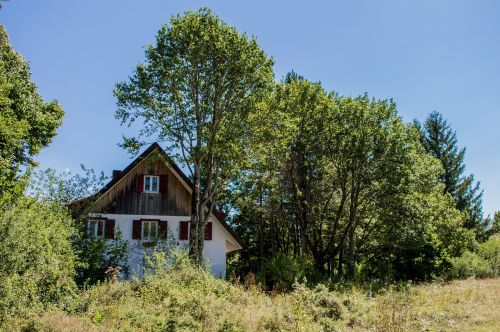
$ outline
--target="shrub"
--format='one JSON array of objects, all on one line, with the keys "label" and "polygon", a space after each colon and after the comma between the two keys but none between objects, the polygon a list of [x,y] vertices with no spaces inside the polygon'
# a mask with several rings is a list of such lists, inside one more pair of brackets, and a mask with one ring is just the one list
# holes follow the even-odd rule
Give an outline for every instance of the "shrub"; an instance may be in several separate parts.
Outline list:
[{"label": "shrub", "polygon": [[452,268],[450,272],[450,276],[456,278],[481,277],[485,277],[489,275],[489,269],[487,261],[477,254],[469,251],[466,251],[462,256],[452,259]]},{"label": "shrub", "polygon": [[496,235],[491,237],[488,241],[481,244],[476,253],[467,251],[459,257],[452,259],[452,267],[449,276],[453,278],[457,278],[480,277],[480,278],[491,277],[500,275],[500,235]]},{"label": "shrub", "polygon": [[120,230],[118,228],[114,240],[110,241],[101,238],[89,237],[75,241],[75,246],[80,255],[79,259],[80,263],[76,271],[76,281],[79,286],[86,284],[94,285],[98,282],[106,280],[106,272],[110,267],[115,268],[120,267],[122,274],[128,276],[128,267],[126,263],[128,256],[128,242],[122,239]]},{"label": "shrub", "polygon": [[295,282],[304,282],[310,285],[316,284],[321,281],[322,276],[317,272],[315,271],[314,264],[311,258],[304,256],[299,256],[289,255],[282,253],[278,253],[278,254],[265,262],[263,267],[263,271],[259,277],[264,279],[266,284],[270,288],[276,288],[281,291],[291,290]]},{"label": "shrub", "polygon": [[63,307],[69,306],[75,293],[76,287],[74,282],[75,256],[71,244],[70,239],[74,234],[71,217],[66,209],[58,204],[48,203],[41,203],[31,199],[23,198],[16,204],[0,214],[0,323],[8,317],[13,318],[26,315],[31,310],[56,305]]},{"label": "shrub", "polygon": [[500,275],[500,234],[495,234],[497,235],[492,236],[489,240],[481,244],[479,248],[479,252],[480,256],[484,258],[487,262],[489,266],[489,276],[496,276]]}]

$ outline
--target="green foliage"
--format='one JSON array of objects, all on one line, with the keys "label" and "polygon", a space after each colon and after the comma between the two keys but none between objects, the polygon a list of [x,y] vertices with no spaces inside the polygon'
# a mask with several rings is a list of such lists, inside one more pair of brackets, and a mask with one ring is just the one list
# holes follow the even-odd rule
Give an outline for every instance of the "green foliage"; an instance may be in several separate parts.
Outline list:
[{"label": "green foliage", "polygon": [[119,229],[115,234],[115,240],[108,240],[91,237],[75,241],[75,249],[79,254],[79,260],[80,264],[76,270],[76,281],[79,286],[86,284],[95,284],[100,281],[104,281],[107,278],[106,271],[109,267],[113,268],[120,267],[123,275],[127,276],[129,271],[126,263],[128,258],[129,250],[128,242],[122,239]]},{"label": "green foliage", "polygon": [[486,260],[477,254],[469,251],[466,251],[462,256],[454,258],[452,262],[453,265],[449,275],[454,278],[484,277],[487,277],[489,274],[488,264]]},{"label": "green foliage", "polygon": [[28,186],[28,193],[39,200],[44,201],[48,201],[57,203],[61,205],[71,206],[73,215],[78,218],[87,211],[83,211],[90,204],[80,204],[81,212],[73,209],[74,203],[78,201],[83,202],[90,197],[98,192],[104,185],[108,179],[103,172],[97,173],[92,169],[81,165],[81,171],[84,173],[73,173],[69,171],[65,171],[59,173],[55,170],[50,168],[43,170],[34,170],[31,172]]},{"label": "green foliage", "polygon": [[490,227],[485,233],[485,237],[488,238],[496,234],[500,234],[500,211],[498,211],[494,213],[493,221],[492,219],[490,226]]},{"label": "green foliage", "polygon": [[453,198],[458,209],[466,214],[466,219],[463,225],[467,228],[475,230],[477,239],[481,237],[485,226],[482,221],[482,190],[480,190],[480,184],[475,182],[473,175],[464,176],[465,166],[464,162],[465,152],[465,148],[459,149],[456,134],[448,123],[441,114],[435,111],[431,113],[425,121],[423,126],[416,122],[416,127],[420,129],[421,133],[421,141],[426,151],[436,158],[441,162],[444,172],[440,175],[440,179],[444,186],[444,192],[450,194]]},{"label": "green foliage", "polygon": [[30,166],[35,164],[32,157],[49,144],[56,133],[56,129],[61,125],[64,112],[59,104],[55,101],[45,103],[37,91],[36,86],[31,80],[31,75],[29,66],[25,60],[20,54],[13,50],[9,42],[7,34],[3,26],[0,26],[0,106],[1,110],[0,117],[0,200],[7,196],[12,195],[19,180],[23,166]]},{"label": "green foliage", "polygon": [[480,256],[484,258],[488,262],[489,266],[490,276],[500,276],[500,234],[495,234],[497,235],[492,236],[489,240],[481,244],[479,248],[479,252]]},{"label": "green foliage", "polygon": [[272,87],[273,81],[272,61],[260,48],[254,38],[250,38],[225,23],[208,9],[202,9],[197,12],[188,12],[171,18],[169,25],[164,25],[157,34],[155,44],[148,47],[145,53],[146,63],[138,65],[129,81],[117,84],[114,91],[118,107],[116,116],[124,124],[130,125],[136,120],[142,120],[142,126],[137,137],[125,138],[123,147],[135,153],[144,143],[144,139],[153,137],[166,144],[166,150],[188,169],[193,181],[193,195],[190,249],[193,256],[198,262],[202,260],[204,227],[210,211],[217,201],[217,196],[240,171],[250,156],[246,147],[249,132],[248,117]]},{"label": "green foliage", "polygon": [[0,282],[0,322],[6,319],[25,315],[30,309],[43,308],[54,305],[66,306],[75,294],[76,287],[73,279],[75,272],[76,258],[70,240],[75,234],[71,218],[67,209],[53,203],[40,203],[32,199],[26,198],[20,200],[0,215]]},{"label": "green foliage", "polygon": [[452,263],[452,268],[449,274],[450,277],[455,278],[459,278],[478,277],[482,278],[487,277],[494,277],[500,275],[500,235],[495,235],[485,242],[480,244],[476,252],[466,251],[459,257],[453,258]]},{"label": "green foliage", "polygon": [[69,207],[72,215],[74,224],[79,231],[70,239],[74,250],[78,255],[78,266],[76,270],[75,280],[80,287],[86,284],[93,284],[106,279],[106,270],[110,267],[114,268],[119,267],[124,275],[128,275],[128,268],[126,264],[128,253],[128,242],[122,239],[119,227],[115,233],[115,239],[111,241],[92,237],[84,236],[84,229],[87,225],[89,209],[93,201],[93,196],[104,184],[107,179],[103,172],[99,173],[82,165],[83,174],[67,172],[58,173],[53,169],[40,170],[32,172],[28,186],[28,193],[38,201],[50,204]]},{"label": "green foliage", "polygon": [[296,282],[305,283],[311,285],[317,284],[321,280],[322,276],[315,270],[313,260],[308,257],[288,255],[283,253],[278,253],[277,255],[272,257],[265,261],[262,272],[259,273],[258,278],[264,280],[269,289],[273,289],[282,291],[291,290]]},{"label": "green foliage", "polygon": [[[296,283],[292,292],[282,294],[274,292],[267,294],[256,288],[247,288],[218,279],[192,263],[184,252],[174,264],[164,264],[169,260],[162,253],[157,256],[158,265],[141,280],[110,282],[99,284],[83,290],[75,301],[70,312],[52,310],[38,313],[15,321],[9,321],[6,330],[64,331],[68,330],[87,331],[115,330],[134,331],[314,331],[381,330],[385,331],[442,330],[454,329],[473,330],[477,327],[498,330],[498,321],[495,306],[498,301],[495,291],[499,284],[499,279],[456,281],[444,284],[437,283],[421,285],[406,284],[399,286],[386,285],[377,293],[368,292],[353,285],[341,291],[330,291],[323,284],[310,289],[303,284]],[[467,320],[471,305],[480,310],[476,313],[484,318],[477,322],[476,315]]]},{"label": "green foliage", "polygon": [[470,234],[462,226],[463,215],[456,209],[453,201],[443,193],[443,188],[438,179],[443,170],[439,162],[427,154],[420,144],[420,135],[412,125],[405,124],[398,115],[395,103],[391,100],[376,100],[364,95],[356,97],[345,97],[325,91],[319,83],[313,83],[291,72],[251,118],[254,137],[252,147],[255,158],[251,170],[234,185],[228,196],[238,212],[233,221],[248,247],[240,254],[247,267],[238,266],[240,271],[261,271],[266,257],[300,253],[313,259],[315,269],[324,275],[340,280],[347,274],[351,278],[360,271],[359,278],[405,279],[424,280],[443,273],[450,265],[450,259],[475,243]]}]

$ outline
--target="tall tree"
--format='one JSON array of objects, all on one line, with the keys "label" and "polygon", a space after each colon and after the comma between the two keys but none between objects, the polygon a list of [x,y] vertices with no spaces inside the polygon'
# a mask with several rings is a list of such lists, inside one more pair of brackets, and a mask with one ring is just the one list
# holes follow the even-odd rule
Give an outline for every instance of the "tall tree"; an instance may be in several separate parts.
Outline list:
[{"label": "tall tree", "polygon": [[419,141],[419,134],[413,127],[404,123],[398,115],[395,103],[389,100],[373,100],[366,95],[355,97],[345,97],[326,92],[319,83],[312,83],[292,72],[277,86],[273,93],[251,118],[254,132],[252,169],[241,178],[233,193],[237,216],[233,219],[250,247],[241,254],[251,262],[248,270],[261,267],[263,257],[269,258],[283,253],[297,256],[300,261],[306,256],[312,257],[316,270],[326,274],[341,276],[346,272],[348,277],[353,277],[362,265],[366,274],[402,278],[424,279],[445,268],[449,257],[458,254],[463,243],[469,244],[470,234],[459,224],[463,215],[455,208],[453,200],[443,193],[443,186],[438,179],[441,169],[439,161],[426,153]]},{"label": "tall tree", "polygon": [[230,180],[234,178],[244,164],[247,156],[244,143],[248,136],[247,117],[273,86],[272,60],[259,47],[255,39],[238,33],[236,29],[227,25],[206,8],[195,12],[189,12],[171,18],[170,25],[164,25],[156,36],[156,43],[149,46],[145,53],[146,59],[145,63],[138,65],[128,82],[118,83],[114,91],[118,107],[116,117],[128,125],[137,119],[143,120],[143,125],[137,137],[125,138],[123,146],[136,151],[144,143],[144,139],[153,137],[163,142],[167,150],[188,169],[193,181],[190,250],[192,257],[198,261],[202,260],[204,227],[220,192]]},{"label": "tall tree", "polygon": [[0,26],[0,153],[0,200],[11,194],[19,181],[23,167],[35,165],[33,158],[42,148],[47,146],[56,134],[56,129],[61,125],[64,112],[56,100],[46,103],[38,93],[36,85],[31,81],[31,75],[29,66],[25,59],[11,47],[6,31],[3,26]]},{"label": "tall tree", "polygon": [[428,117],[422,126],[417,121],[416,124],[422,133],[421,141],[426,151],[439,160],[440,160],[444,170],[440,178],[444,186],[444,192],[449,193],[453,198],[458,209],[466,214],[466,219],[464,222],[464,226],[469,229],[474,229],[478,237],[484,230],[482,207],[482,192],[479,182],[474,182],[474,175],[465,175],[465,165],[464,161],[465,153],[465,148],[459,148],[457,140],[456,133],[440,113],[434,111]]}]

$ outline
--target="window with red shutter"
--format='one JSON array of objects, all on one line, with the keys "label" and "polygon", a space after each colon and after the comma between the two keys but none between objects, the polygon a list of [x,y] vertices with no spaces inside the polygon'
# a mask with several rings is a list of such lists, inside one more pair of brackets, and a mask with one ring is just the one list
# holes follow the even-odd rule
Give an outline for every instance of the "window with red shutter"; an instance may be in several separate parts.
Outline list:
[{"label": "window with red shutter", "polygon": [[87,236],[98,238],[105,238],[105,235],[107,231],[106,226],[106,219],[101,219],[93,218],[87,221],[86,233],[86,237]]},{"label": "window with red shutter", "polygon": [[188,240],[189,238],[189,221],[180,221],[179,228],[179,239],[182,240]]},{"label": "window with red shutter", "polygon": [[141,232],[141,239],[144,240],[149,240],[153,241],[157,239],[158,237],[158,228],[159,224],[158,220],[141,220],[142,231]]},{"label": "window with red shutter", "polygon": [[207,224],[205,226],[204,239],[207,240],[212,240],[212,222],[207,222]]},{"label": "window with red shutter", "polygon": [[150,193],[158,193],[159,191],[159,185],[160,179],[159,181],[159,176],[151,175],[143,175],[143,181],[144,183],[143,192]]}]

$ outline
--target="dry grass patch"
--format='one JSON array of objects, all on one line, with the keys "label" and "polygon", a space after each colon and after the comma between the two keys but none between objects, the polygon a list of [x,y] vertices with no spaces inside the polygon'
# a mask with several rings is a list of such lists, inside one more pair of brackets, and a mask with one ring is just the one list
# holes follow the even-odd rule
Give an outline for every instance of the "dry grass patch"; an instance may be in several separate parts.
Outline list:
[{"label": "dry grass patch", "polygon": [[255,286],[248,288],[217,279],[206,273],[188,267],[171,271],[162,275],[148,277],[141,281],[121,282],[93,287],[82,293],[70,313],[57,312],[41,314],[12,326],[7,330],[52,331],[264,331],[456,331],[491,331],[500,330],[500,279],[468,280],[454,281],[446,284],[434,283],[414,286],[410,285],[389,286],[375,296],[359,288],[333,292],[321,285],[313,289],[298,284],[292,293],[269,295]]}]

